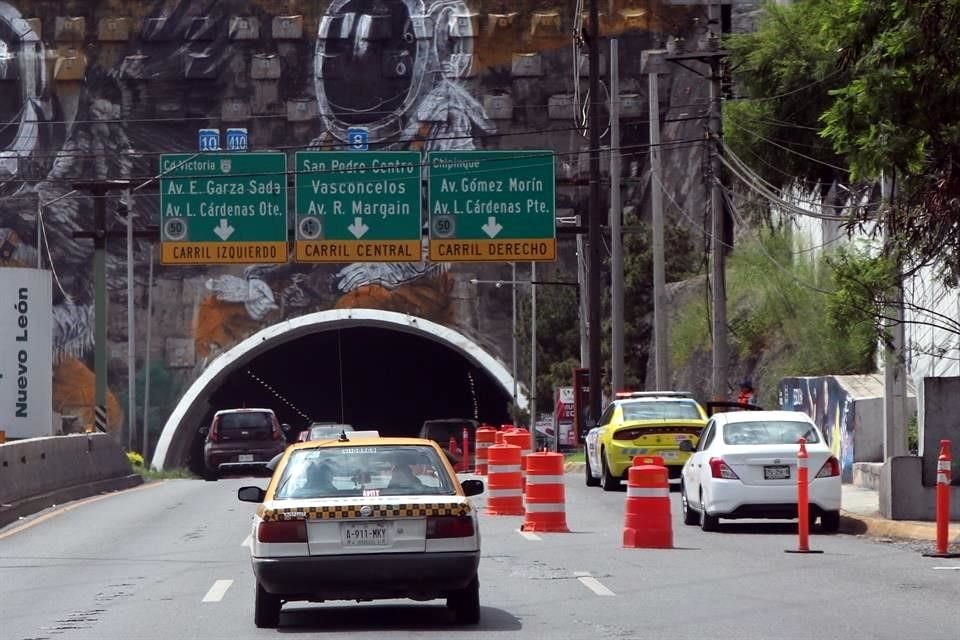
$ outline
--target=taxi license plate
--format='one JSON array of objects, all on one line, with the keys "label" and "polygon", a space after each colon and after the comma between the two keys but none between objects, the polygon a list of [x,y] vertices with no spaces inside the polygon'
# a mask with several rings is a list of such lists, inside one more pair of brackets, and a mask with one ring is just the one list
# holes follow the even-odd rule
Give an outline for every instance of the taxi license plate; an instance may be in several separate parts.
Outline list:
[{"label": "taxi license plate", "polygon": [[341,537],[343,546],[384,546],[388,544],[387,533],[387,526],[383,523],[345,524],[341,524]]},{"label": "taxi license plate", "polygon": [[238,455],[238,462],[253,462],[254,458],[253,454],[242,454]]},{"label": "taxi license plate", "polygon": [[777,465],[775,466],[764,466],[764,479],[769,480],[775,480],[790,479],[790,467],[787,465]]}]

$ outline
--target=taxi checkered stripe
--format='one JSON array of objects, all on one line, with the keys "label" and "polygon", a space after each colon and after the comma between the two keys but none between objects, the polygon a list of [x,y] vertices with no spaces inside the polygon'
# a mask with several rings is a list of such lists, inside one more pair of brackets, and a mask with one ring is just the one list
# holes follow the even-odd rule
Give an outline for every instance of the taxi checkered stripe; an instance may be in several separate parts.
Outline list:
[{"label": "taxi checkered stripe", "polygon": [[268,521],[289,519],[292,513],[298,518],[323,520],[340,519],[379,518],[410,518],[434,516],[466,516],[470,514],[470,505],[465,503],[435,503],[427,504],[373,505],[369,505],[373,511],[367,516],[361,515],[360,510],[364,505],[346,505],[318,506],[265,509],[261,515],[263,520]]}]

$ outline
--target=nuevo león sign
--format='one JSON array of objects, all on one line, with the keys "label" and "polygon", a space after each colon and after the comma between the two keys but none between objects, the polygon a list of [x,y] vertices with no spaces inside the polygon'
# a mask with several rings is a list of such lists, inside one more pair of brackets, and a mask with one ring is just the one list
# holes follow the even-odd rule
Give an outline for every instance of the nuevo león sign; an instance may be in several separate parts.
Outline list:
[{"label": "nuevo le\u00f3n sign", "polygon": [[465,151],[433,152],[429,154],[429,258],[434,261],[553,261],[556,255],[555,210],[555,174],[554,155],[552,151],[512,151]]},{"label": "nuevo le\u00f3n sign", "polygon": [[421,261],[421,155],[417,152],[322,152],[302,151],[295,155],[296,213],[296,260],[304,262],[417,262]]},{"label": "nuevo le\u00f3n sign", "polygon": [[161,263],[167,265],[230,264],[235,263],[285,263],[287,259],[287,213],[286,158],[285,153],[206,153],[202,154],[167,154],[160,157]]},{"label": "nuevo le\u00f3n sign", "polygon": [[52,389],[53,374],[52,355],[52,330],[53,324],[51,272],[47,270],[0,267],[0,344],[0,430],[5,430],[8,438],[27,438],[49,436],[53,434],[53,412]]}]

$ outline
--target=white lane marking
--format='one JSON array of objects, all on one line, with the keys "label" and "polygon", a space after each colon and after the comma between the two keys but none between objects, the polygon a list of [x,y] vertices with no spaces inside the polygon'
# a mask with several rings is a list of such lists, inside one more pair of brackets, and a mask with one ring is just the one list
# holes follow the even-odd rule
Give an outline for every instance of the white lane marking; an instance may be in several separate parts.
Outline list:
[{"label": "white lane marking", "polygon": [[234,581],[232,580],[216,580],[202,600],[202,602],[220,602],[223,598],[227,591]]},{"label": "white lane marking", "polygon": [[582,584],[599,596],[615,596],[615,593],[589,574],[589,572],[577,571],[573,573]]},{"label": "white lane marking", "polygon": [[542,538],[536,534],[532,532],[522,531],[517,531],[521,536],[530,541],[542,541]]},{"label": "white lane marking", "polygon": [[932,570],[955,570],[960,571],[960,566],[937,566],[932,568],[934,569]]},{"label": "white lane marking", "polygon": [[252,545],[252,534],[248,534],[244,540],[241,544],[242,547],[251,547]]}]

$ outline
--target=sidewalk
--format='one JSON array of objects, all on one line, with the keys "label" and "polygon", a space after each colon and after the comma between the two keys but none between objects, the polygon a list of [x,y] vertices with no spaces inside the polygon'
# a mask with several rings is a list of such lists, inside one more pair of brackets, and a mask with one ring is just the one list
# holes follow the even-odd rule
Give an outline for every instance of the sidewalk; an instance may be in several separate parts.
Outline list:
[{"label": "sidewalk", "polygon": [[[934,522],[907,521],[899,521],[882,518],[879,511],[879,492],[844,483],[842,487],[841,531],[848,534],[865,535],[873,537],[934,542],[936,538],[936,526]],[[951,522],[949,537],[951,544],[960,544],[960,522]],[[583,473],[584,462],[567,462],[565,468],[567,473]]]},{"label": "sidewalk", "polygon": [[[929,541],[936,541],[936,524],[933,522],[888,520],[882,517],[879,512],[879,492],[853,485],[843,484],[842,490],[841,531],[847,533],[897,539]],[[949,539],[952,544],[960,544],[960,522],[952,522],[949,531]]]}]

